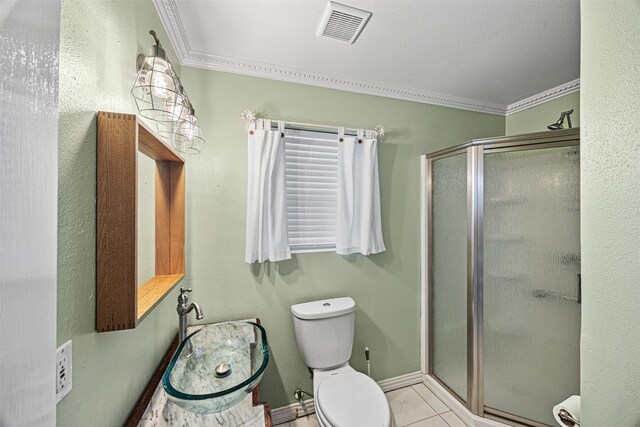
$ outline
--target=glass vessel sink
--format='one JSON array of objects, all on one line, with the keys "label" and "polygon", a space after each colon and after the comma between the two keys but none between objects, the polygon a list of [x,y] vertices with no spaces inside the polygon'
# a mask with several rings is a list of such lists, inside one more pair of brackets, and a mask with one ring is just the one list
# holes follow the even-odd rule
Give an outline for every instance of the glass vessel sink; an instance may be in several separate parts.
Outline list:
[{"label": "glass vessel sink", "polygon": [[234,321],[207,325],[189,335],[179,346],[162,378],[163,387],[171,401],[188,411],[203,414],[219,412],[234,406],[247,396],[258,384],[266,368],[269,358],[266,333],[263,327],[253,322],[241,321]]}]

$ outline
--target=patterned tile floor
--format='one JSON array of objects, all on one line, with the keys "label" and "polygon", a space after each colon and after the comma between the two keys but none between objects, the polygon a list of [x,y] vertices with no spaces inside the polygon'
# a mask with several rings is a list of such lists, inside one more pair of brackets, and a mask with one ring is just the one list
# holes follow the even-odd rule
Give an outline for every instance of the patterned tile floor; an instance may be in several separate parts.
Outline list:
[{"label": "patterned tile floor", "polygon": [[[423,384],[416,385],[407,387],[386,393],[387,399],[395,416],[396,422],[398,427],[410,426],[411,427],[466,427],[466,424],[462,421],[437,397]],[[291,422],[274,426],[277,427],[320,427],[314,413],[306,417],[297,419]],[[364,426],[353,426],[356,427],[366,427]]]}]

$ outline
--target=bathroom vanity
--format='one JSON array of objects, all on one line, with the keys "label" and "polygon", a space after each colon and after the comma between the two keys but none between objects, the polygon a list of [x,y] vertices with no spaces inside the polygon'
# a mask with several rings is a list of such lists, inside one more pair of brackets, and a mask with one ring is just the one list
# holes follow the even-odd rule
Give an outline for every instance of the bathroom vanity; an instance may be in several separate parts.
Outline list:
[{"label": "bathroom vanity", "polygon": [[[258,386],[246,393],[244,397],[231,407],[215,413],[194,413],[182,408],[172,401],[163,386],[162,377],[170,375],[176,361],[187,342],[179,348],[177,338],[168,351],[153,377],[137,403],[126,425],[128,427],[145,427],[184,426],[195,427],[213,425],[225,425],[243,427],[272,427],[272,421],[268,404],[259,401],[259,395]],[[223,341],[233,339],[233,328],[223,330],[219,328],[211,328],[221,324],[195,325],[188,328],[189,334],[199,331],[193,338],[208,333],[207,339]],[[260,323],[258,319],[247,319],[246,322]],[[241,361],[237,357],[234,364],[238,365]],[[195,340],[193,345],[198,346]],[[169,368],[169,374],[165,374]]]}]

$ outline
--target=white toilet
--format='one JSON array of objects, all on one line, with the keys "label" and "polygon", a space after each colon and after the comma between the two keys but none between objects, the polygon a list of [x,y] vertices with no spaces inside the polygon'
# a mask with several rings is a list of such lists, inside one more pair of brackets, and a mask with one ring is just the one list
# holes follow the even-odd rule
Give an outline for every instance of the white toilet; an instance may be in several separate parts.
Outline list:
[{"label": "white toilet", "polygon": [[298,346],[306,365],[313,370],[313,380],[314,402],[317,418],[321,427],[395,427],[394,418],[383,391],[370,377],[354,370],[348,363],[352,353],[355,313],[355,301],[349,297],[345,297],[298,304],[291,307],[294,318],[294,326]]}]

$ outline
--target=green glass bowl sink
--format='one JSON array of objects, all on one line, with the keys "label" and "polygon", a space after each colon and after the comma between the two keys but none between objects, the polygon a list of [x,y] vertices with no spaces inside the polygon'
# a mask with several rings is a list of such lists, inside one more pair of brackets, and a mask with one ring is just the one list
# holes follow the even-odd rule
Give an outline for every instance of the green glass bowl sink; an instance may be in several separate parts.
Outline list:
[{"label": "green glass bowl sink", "polygon": [[162,378],[162,385],[171,401],[190,412],[204,414],[220,412],[233,406],[246,397],[258,384],[267,366],[269,357],[265,328],[255,323],[244,321],[233,321],[207,325],[189,335],[179,346]]}]

